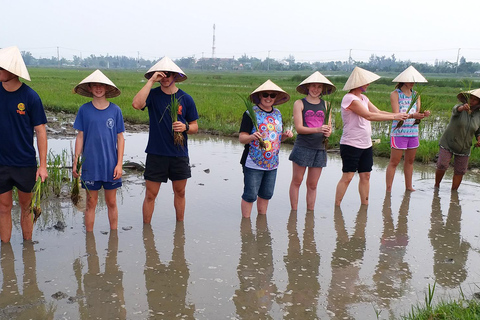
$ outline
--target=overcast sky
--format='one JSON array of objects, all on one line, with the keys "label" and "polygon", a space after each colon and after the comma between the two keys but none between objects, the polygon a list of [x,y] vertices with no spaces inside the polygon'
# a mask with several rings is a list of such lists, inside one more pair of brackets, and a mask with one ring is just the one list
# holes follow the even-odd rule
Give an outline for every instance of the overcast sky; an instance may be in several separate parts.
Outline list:
[{"label": "overcast sky", "polygon": [[57,56],[57,47],[61,58],[72,59],[73,55],[84,57],[91,55],[121,55],[156,60],[166,55],[174,59],[185,57],[212,57],[213,27],[215,23],[215,58],[238,58],[244,54],[262,59],[269,57],[282,60],[292,54],[297,61],[347,61],[350,54],[354,60],[367,61],[371,54],[382,56],[396,55],[397,59],[433,63],[437,60],[456,61],[458,53],[469,61],[480,62],[479,26],[476,18],[480,13],[480,0],[459,0],[455,1],[437,0],[396,1],[388,0],[276,0],[244,0],[240,1],[218,0],[85,0],[81,1],[59,0],[23,1],[0,0],[1,15],[0,48],[16,45],[23,51],[30,51],[36,58]]}]

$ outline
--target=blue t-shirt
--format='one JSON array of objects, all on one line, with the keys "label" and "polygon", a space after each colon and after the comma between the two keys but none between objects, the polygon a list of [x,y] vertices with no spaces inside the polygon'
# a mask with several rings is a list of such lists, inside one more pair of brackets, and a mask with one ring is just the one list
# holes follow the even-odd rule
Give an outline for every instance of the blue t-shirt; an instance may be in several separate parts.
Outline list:
[{"label": "blue t-shirt", "polygon": [[[149,154],[153,154],[161,156],[180,157],[184,157],[188,156],[187,139],[187,134],[183,133],[185,141],[185,146],[179,146],[174,144],[172,125],[172,119],[168,108],[172,101],[172,96],[163,92],[159,86],[151,90],[146,101],[146,107],[148,107],[149,117],[149,140],[145,152]],[[174,95],[179,102],[181,107],[181,111],[178,115],[178,120],[184,123],[194,121],[199,118],[195,104],[191,96],[186,93],[183,90],[179,89]]]},{"label": "blue t-shirt", "polygon": [[[82,179],[86,181],[95,181],[114,182],[113,178],[114,170],[118,160],[117,145],[117,135],[125,130],[123,118],[121,110],[118,106],[112,103],[104,110],[100,110],[94,107],[93,103],[89,102],[81,106],[77,114],[74,124],[74,128],[83,132],[83,157],[84,161],[81,169],[82,175]],[[119,182],[122,180],[114,180]]]},{"label": "blue t-shirt", "polygon": [[23,167],[28,167],[37,166],[36,157],[36,152],[33,144],[34,136],[34,127],[40,125],[47,123],[47,119],[44,110],[42,102],[37,93],[27,85],[23,83],[19,89],[13,92],[6,91],[0,82],[0,165],[6,166]]}]

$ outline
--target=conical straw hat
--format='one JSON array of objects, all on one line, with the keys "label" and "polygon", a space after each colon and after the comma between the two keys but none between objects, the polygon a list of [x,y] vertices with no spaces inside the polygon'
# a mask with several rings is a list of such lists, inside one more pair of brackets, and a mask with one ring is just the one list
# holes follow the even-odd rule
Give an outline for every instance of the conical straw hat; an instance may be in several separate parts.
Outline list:
[{"label": "conical straw hat", "polygon": [[473,89],[475,90],[471,90],[459,93],[457,96],[457,99],[463,103],[467,103],[470,95],[472,95],[480,99],[480,89]]},{"label": "conical straw hat", "polygon": [[176,73],[175,78],[175,82],[181,82],[186,80],[187,78],[186,74],[172,61],[169,57],[165,56],[148,70],[146,74],[145,73],[145,78],[150,79],[156,71],[165,71],[174,72]]},{"label": "conical straw hat", "polygon": [[74,92],[80,95],[88,97],[93,97],[93,94],[88,90],[89,84],[94,83],[99,83],[107,85],[105,97],[107,98],[111,98],[119,96],[121,92],[110,79],[107,78],[101,71],[97,69],[91,74],[84,79],[74,88]]},{"label": "conical straw hat", "polygon": [[406,69],[395,78],[392,82],[403,83],[424,83],[429,82],[412,66],[410,66]]},{"label": "conical straw hat", "polygon": [[29,74],[23,59],[19,50],[16,46],[0,49],[0,67],[8,71],[13,74],[26,80],[31,81]]},{"label": "conical straw hat", "polygon": [[279,105],[285,103],[290,100],[290,95],[278,86],[275,84],[269,79],[256,89],[250,94],[250,99],[253,103],[258,104],[260,101],[258,93],[261,92],[265,91],[269,91],[276,92],[277,96],[273,105]]},{"label": "conical straw hat", "polygon": [[355,67],[344,86],[343,90],[345,91],[349,91],[356,88],[369,84],[379,79],[381,77],[374,73],[366,70],[359,67]]},{"label": "conical straw hat", "polygon": [[316,71],[297,86],[296,91],[302,94],[308,94],[308,84],[315,83],[320,83],[324,85],[322,95],[325,95],[330,94],[336,91],[336,87],[324,76],[318,71]]}]

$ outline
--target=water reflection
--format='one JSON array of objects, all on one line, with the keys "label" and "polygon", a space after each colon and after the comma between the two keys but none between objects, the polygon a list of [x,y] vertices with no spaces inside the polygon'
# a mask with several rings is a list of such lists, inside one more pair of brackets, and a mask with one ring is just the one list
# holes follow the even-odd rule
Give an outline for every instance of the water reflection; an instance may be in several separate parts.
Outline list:
[{"label": "water reflection", "polygon": [[86,298],[78,300],[80,319],[126,319],[126,314],[123,283],[123,273],[119,268],[117,263],[118,243],[118,236],[116,230],[111,230],[108,242],[107,254],[105,260],[105,271],[101,274],[99,259],[97,252],[94,233],[89,231],[86,235],[87,271],[83,278],[83,291],[82,293],[81,265],[78,258],[74,263],[74,269],[78,284],[77,295],[78,298]]},{"label": "water reflection", "polygon": [[237,316],[241,319],[273,319],[269,313],[276,296],[277,288],[273,280],[273,274],[274,270],[273,261],[272,240],[270,232],[267,225],[266,215],[258,215],[256,222],[256,235],[252,232],[251,219],[241,219],[241,237],[242,243],[239,264],[237,270],[240,287],[235,291],[235,295],[233,299],[236,307]]},{"label": "water reflection", "polygon": [[345,225],[345,221],[340,207],[335,207],[334,218],[335,229],[337,234],[336,247],[332,254],[331,269],[332,267],[332,277],[328,295],[328,303],[327,310],[334,313],[336,319],[349,319],[353,317],[349,313],[349,307],[354,304],[362,301],[362,295],[367,289],[359,283],[359,272],[363,263],[364,254],[366,246],[366,239],[365,232],[367,220],[367,212],[368,206],[362,205],[357,213],[353,235],[349,236],[348,232]]},{"label": "water reflection", "polygon": [[462,211],[457,191],[452,191],[451,194],[450,204],[447,217],[446,222],[444,223],[438,190],[436,190],[434,194],[432,202],[431,225],[429,236],[434,252],[434,264],[433,269],[436,280],[441,286],[452,288],[457,287],[467,278],[467,272],[465,266],[468,256],[468,252],[470,248],[470,244],[461,237],[461,219]]},{"label": "water reflection", "polygon": [[305,224],[303,236],[303,250],[302,250],[297,230],[297,211],[292,210],[289,217],[287,227],[289,237],[287,252],[284,259],[288,276],[288,284],[282,301],[285,305],[284,319],[318,319],[317,314],[317,310],[320,288],[320,284],[318,280],[319,274],[320,256],[317,250],[314,234],[314,216],[313,212],[308,212],[305,216]]},{"label": "water reflection", "polygon": [[37,283],[36,258],[34,248],[34,243],[26,240],[23,244],[22,256],[24,269],[23,282],[23,294],[20,294],[15,271],[15,257],[10,243],[1,243],[1,259],[0,266],[2,271],[3,279],[2,289],[0,293],[0,319],[53,319],[55,310],[52,304],[46,304],[43,293],[40,290]]},{"label": "water reflection", "polygon": [[383,205],[383,232],[380,243],[380,256],[373,278],[376,287],[374,291],[381,301],[381,305],[388,310],[390,317],[393,317],[393,311],[390,306],[392,300],[400,298],[403,296],[409,287],[409,280],[413,277],[408,263],[404,261],[407,246],[409,241],[408,232],[408,214],[410,202],[411,192],[406,191],[399,209],[396,229],[391,206],[391,193],[386,193]]},{"label": "water reflection", "polygon": [[190,275],[188,266],[185,257],[185,231],[183,222],[177,222],[174,235],[173,244],[172,260],[167,263],[162,263],[155,245],[154,235],[150,224],[144,224],[143,229],[143,236],[146,258],[144,274],[147,293],[147,298],[151,319],[171,319],[175,318],[190,319],[194,319],[195,304],[187,304],[186,298],[188,282]]}]

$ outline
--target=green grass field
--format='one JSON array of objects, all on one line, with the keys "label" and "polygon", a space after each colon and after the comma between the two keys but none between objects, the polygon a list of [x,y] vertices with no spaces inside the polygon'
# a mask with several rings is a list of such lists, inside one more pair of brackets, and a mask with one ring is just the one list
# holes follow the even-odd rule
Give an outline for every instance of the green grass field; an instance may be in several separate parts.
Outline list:
[{"label": "green grass field", "polygon": [[[310,73],[280,72],[263,73],[242,71],[236,72],[206,72],[185,70],[188,76],[187,81],[177,84],[180,88],[190,94],[195,100],[199,114],[199,126],[202,131],[213,132],[225,135],[235,134],[238,130],[245,107],[239,95],[247,95],[269,78],[291,95],[291,101],[278,107],[282,112],[285,128],[293,126],[292,112],[293,102],[303,97],[295,91],[296,86],[307,77]],[[438,75],[425,75],[429,81],[422,95],[422,110],[431,110],[432,116],[423,120],[421,126],[421,144],[417,152],[417,161],[429,162],[433,160],[438,150],[437,141],[448,123],[452,107],[457,103],[456,96],[461,90],[480,87],[480,81],[461,78],[448,78]],[[75,113],[81,105],[90,99],[74,94],[72,89],[94,70],[58,69],[49,69],[29,68],[32,81],[29,85],[38,92],[47,110]],[[103,70],[107,77],[113,81],[122,92],[120,96],[110,100],[121,107],[125,121],[133,123],[148,123],[148,113],[136,110],[131,107],[133,96],[145,85],[144,70],[137,71],[121,70]],[[390,111],[389,95],[396,85],[392,81],[396,74],[381,74],[382,78],[372,84],[369,88],[367,95],[374,105],[385,111]],[[335,131],[329,141],[331,148],[338,147],[342,126],[339,108],[340,101],[345,92],[341,90],[349,75],[323,73],[336,85],[338,93],[335,102],[336,107],[333,114]],[[375,153],[380,156],[389,156],[389,130],[390,122],[373,123],[373,139],[380,139],[381,143],[375,146]],[[480,152],[473,152],[470,162],[472,167],[480,167]]]}]

